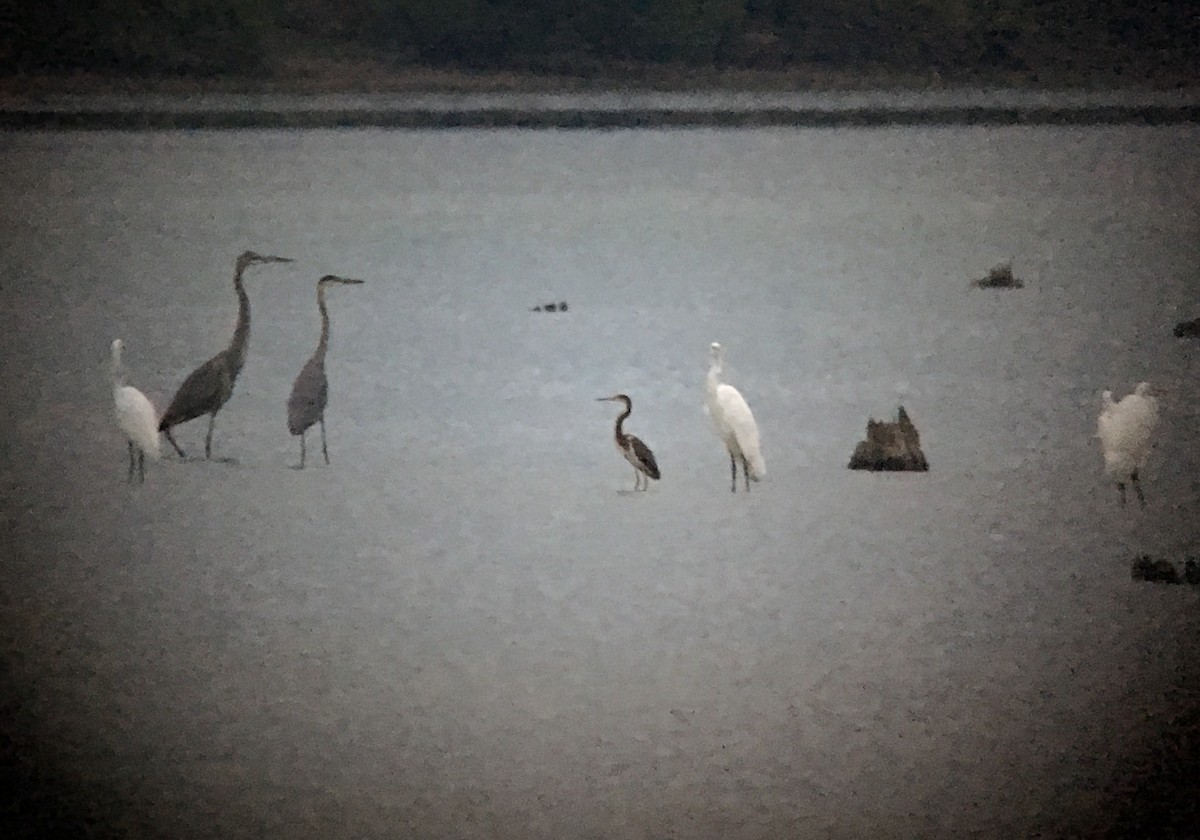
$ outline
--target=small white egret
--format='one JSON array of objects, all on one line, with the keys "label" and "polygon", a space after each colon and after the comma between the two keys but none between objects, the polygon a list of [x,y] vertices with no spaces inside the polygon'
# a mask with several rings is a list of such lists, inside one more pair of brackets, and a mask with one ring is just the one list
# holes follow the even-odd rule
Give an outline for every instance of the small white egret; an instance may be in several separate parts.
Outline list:
[{"label": "small white egret", "polygon": [[761,453],[759,431],[750,407],[737,389],[720,381],[723,363],[723,352],[720,344],[715,342],[711,346],[711,362],[706,381],[706,406],[717,431],[729,454],[731,463],[731,491],[736,492],[737,464],[741,461],[747,493],[750,480],[759,481],[766,475],[765,461]]},{"label": "small white egret", "polygon": [[1118,402],[1114,402],[1111,391],[1105,390],[1102,394],[1102,407],[1098,420],[1096,437],[1100,438],[1105,464],[1105,472],[1117,482],[1122,506],[1126,503],[1125,481],[1131,481],[1142,507],[1146,504],[1138,473],[1147,460],[1159,418],[1156,395],[1158,391],[1149,383],[1141,382],[1131,394],[1127,395]]},{"label": "small white egret", "polygon": [[160,457],[160,444],[157,413],[148,398],[136,388],[126,385],[122,363],[123,341],[117,338],[111,344],[111,356],[113,391],[115,414],[118,425],[127,438],[129,457],[129,467],[128,480],[133,481],[135,463],[141,482],[145,479],[145,456],[149,455],[153,460]]},{"label": "small white egret", "polygon": [[660,480],[660,472],[653,453],[645,443],[634,435],[623,433],[623,422],[632,414],[632,400],[624,393],[604,398],[597,398],[597,401],[612,401],[624,403],[625,411],[616,419],[614,429],[614,438],[617,449],[635,469],[635,491],[648,489],[649,479]]}]

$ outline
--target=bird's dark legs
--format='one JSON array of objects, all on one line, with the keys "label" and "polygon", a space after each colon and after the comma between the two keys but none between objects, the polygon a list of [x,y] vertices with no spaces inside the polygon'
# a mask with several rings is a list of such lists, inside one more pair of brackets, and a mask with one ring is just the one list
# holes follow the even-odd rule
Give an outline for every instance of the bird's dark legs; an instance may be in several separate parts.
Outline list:
[{"label": "bird's dark legs", "polygon": [[145,455],[144,451],[139,448],[138,453],[138,468],[140,483],[144,483],[145,477],[145,472],[144,465]]},{"label": "bird's dark legs", "polygon": [[129,467],[127,480],[132,482],[134,476],[135,464],[134,445],[132,441],[128,441]]},{"label": "bird's dark legs", "polygon": [[169,442],[181,458],[187,458],[184,452],[180,447],[175,440],[170,429],[164,429],[164,433]]},{"label": "bird's dark legs", "polygon": [[1131,481],[1139,501],[1142,508],[1146,508],[1146,501],[1141,486],[1138,472],[1135,470],[1131,475]]},{"label": "bird's dark legs", "polygon": [[731,471],[731,492],[736,493],[736,479],[737,465],[735,456],[730,453]]},{"label": "bird's dark legs", "polygon": [[214,425],[215,423],[216,412],[210,415],[210,420],[205,441],[205,455],[206,459],[211,459],[211,445]]},{"label": "bird's dark legs", "polygon": [[322,450],[326,465],[330,464],[326,443],[326,439],[325,422],[323,416],[320,419]]},{"label": "bird's dark legs", "polygon": [[1119,490],[1120,498],[1120,502],[1122,506],[1126,506],[1126,491],[1124,482],[1117,481],[1117,485]]},{"label": "bird's dark legs", "polygon": [[299,469],[303,469],[305,465],[306,451],[306,430],[301,432],[301,458],[299,466]]},{"label": "bird's dark legs", "polygon": [[745,488],[746,492],[750,492],[750,481],[747,464],[745,457],[743,455],[742,460],[742,467],[744,476],[745,484]]}]

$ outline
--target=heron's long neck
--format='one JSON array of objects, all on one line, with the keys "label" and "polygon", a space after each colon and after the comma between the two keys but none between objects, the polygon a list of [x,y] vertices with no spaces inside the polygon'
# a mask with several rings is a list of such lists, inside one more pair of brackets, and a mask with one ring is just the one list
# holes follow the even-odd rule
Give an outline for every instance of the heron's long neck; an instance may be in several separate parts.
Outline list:
[{"label": "heron's long neck", "polygon": [[233,338],[228,348],[235,368],[240,370],[246,359],[250,329],[250,306],[249,299],[244,287],[242,277],[242,272],[240,268],[234,277],[234,286],[239,302],[239,311]]},{"label": "heron's long neck", "polygon": [[111,370],[112,385],[114,389],[122,387],[126,380],[119,350],[112,353]]},{"label": "heron's long neck", "polygon": [[722,366],[720,361],[714,360],[710,366],[706,379],[706,390],[709,395],[715,395],[717,388],[720,383],[720,377],[722,370]]},{"label": "heron's long neck", "polygon": [[320,337],[317,349],[315,355],[323,360],[327,350],[328,346],[330,331],[330,324],[325,297],[325,286],[318,286],[318,304],[322,325]]},{"label": "heron's long neck", "polygon": [[619,444],[624,440],[625,436],[623,432],[623,422],[629,417],[632,412],[631,404],[626,406],[624,412],[616,419],[614,429],[614,436]]}]

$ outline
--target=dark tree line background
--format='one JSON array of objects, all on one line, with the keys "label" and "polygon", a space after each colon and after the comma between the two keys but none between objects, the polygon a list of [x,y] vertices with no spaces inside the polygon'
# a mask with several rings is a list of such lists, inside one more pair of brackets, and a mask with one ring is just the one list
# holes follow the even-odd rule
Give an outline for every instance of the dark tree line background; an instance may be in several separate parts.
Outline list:
[{"label": "dark tree line background", "polygon": [[1135,0],[240,0],[0,0],[0,75],[88,72],[118,76],[269,76],[280,71],[283,60],[368,58],[396,71],[415,66],[482,71],[517,71],[586,77],[657,66],[776,71],[816,66],[850,74],[863,71],[936,72],[944,78],[982,79],[1021,76],[1048,81],[1076,76],[1112,80],[1192,80],[1200,63],[1200,3]]}]

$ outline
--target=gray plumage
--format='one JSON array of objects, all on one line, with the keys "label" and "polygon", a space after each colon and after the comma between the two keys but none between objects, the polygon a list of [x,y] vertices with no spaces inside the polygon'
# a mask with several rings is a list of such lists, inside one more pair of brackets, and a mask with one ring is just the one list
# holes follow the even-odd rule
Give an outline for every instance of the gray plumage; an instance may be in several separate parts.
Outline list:
[{"label": "gray plumage", "polygon": [[328,402],[328,382],[325,370],[325,359],[329,342],[330,324],[325,297],[325,289],[331,284],[363,284],[362,280],[326,275],[317,282],[318,307],[321,319],[321,335],[316,349],[295,379],[287,404],[289,433],[301,438],[301,457],[299,468],[304,469],[306,454],[306,431],[313,425],[319,422],[321,429],[322,450],[326,464],[329,464],[324,417],[324,412]]},{"label": "gray plumage", "polygon": [[238,376],[246,360],[250,330],[250,312],[249,299],[244,287],[242,277],[246,268],[252,264],[293,262],[287,258],[260,255],[247,250],[237,258],[233,284],[240,304],[234,335],[228,347],[192,371],[177,391],[160,420],[158,430],[163,433],[181,458],[187,457],[171,433],[171,428],[206,414],[210,417],[205,443],[205,457],[210,459],[213,429],[216,415],[231,396]]}]

